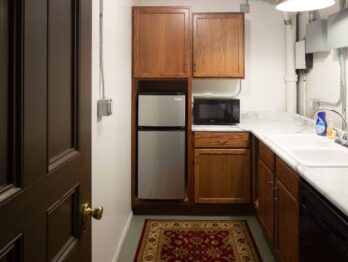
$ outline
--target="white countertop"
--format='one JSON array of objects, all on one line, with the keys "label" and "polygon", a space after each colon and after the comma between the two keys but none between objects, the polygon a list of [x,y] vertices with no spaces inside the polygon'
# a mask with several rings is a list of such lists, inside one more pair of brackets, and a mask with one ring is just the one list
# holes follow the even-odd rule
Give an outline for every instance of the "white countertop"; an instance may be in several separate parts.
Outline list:
[{"label": "white countertop", "polygon": [[279,157],[291,167],[298,172],[300,176],[308,182],[347,216],[348,216],[348,168],[311,168],[300,165],[285,149],[272,143],[266,136],[270,134],[293,134],[314,133],[313,123],[312,120],[304,118],[298,115],[282,112],[250,112],[241,115],[241,124],[230,126],[206,126],[192,125],[192,131],[204,131],[227,132],[249,131],[265,144]]}]

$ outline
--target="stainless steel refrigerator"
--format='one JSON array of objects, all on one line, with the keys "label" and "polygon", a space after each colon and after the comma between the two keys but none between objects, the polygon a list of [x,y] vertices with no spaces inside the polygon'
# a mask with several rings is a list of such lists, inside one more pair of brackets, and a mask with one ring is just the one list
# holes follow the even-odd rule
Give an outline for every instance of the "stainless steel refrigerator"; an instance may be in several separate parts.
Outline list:
[{"label": "stainless steel refrigerator", "polygon": [[138,158],[137,173],[138,199],[166,200],[185,199],[186,143],[186,98],[185,94],[179,93],[157,93],[140,93],[138,96],[138,138],[137,142]]}]

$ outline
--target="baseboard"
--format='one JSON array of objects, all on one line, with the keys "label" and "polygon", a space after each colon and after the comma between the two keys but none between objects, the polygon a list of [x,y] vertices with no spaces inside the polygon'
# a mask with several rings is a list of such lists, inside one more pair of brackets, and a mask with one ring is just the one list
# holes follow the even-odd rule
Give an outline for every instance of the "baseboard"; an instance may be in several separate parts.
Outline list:
[{"label": "baseboard", "polygon": [[133,217],[133,212],[130,212],[128,219],[122,234],[118,245],[113,259],[112,262],[117,262],[124,242],[128,231]]}]

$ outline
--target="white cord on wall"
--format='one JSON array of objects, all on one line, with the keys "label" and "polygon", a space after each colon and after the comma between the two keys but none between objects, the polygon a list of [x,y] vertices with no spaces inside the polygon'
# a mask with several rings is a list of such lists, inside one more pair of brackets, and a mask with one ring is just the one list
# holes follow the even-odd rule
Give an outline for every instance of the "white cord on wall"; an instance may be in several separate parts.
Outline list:
[{"label": "white cord on wall", "polygon": [[106,98],[105,91],[104,67],[103,54],[103,0],[100,0],[100,7],[99,40],[99,65],[100,69],[99,82],[99,99],[97,102],[97,114],[99,121],[104,116],[109,116],[111,115],[113,110],[112,99],[108,98]]},{"label": "white cord on wall", "polygon": [[100,20],[99,27],[99,45],[100,43],[99,50],[99,55],[100,71],[99,82],[100,94],[100,98],[103,99],[105,98],[105,87],[104,70],[103,51],[103,0],[100,0]]}]

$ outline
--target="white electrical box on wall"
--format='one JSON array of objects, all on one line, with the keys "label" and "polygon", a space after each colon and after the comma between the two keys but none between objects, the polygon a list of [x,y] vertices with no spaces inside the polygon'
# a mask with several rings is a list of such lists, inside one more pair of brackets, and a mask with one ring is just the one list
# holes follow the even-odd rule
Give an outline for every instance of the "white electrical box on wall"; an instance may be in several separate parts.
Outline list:
[{"label": "white electrical box on wall", "polygon": [[337,13],[333,14],[328,17],[328,45],[330,49],[332,49],[348,47],[348,8]]},{"label": "white electrical box on wall", "polygon": [[296,69],[302,70],[306,69],[306,57],[305,46],[305,42],[304,40],[302,41],[296,42],[296,46],[295,53],[296,54],[295,59],[295,65]]},{"label": "white electrical box on wall", "polygon": [[310,23],[306,25],[306,53],[328,52],[329,51],[328,44],[328,25],[327,20],[323,19],[322,19]]}]

